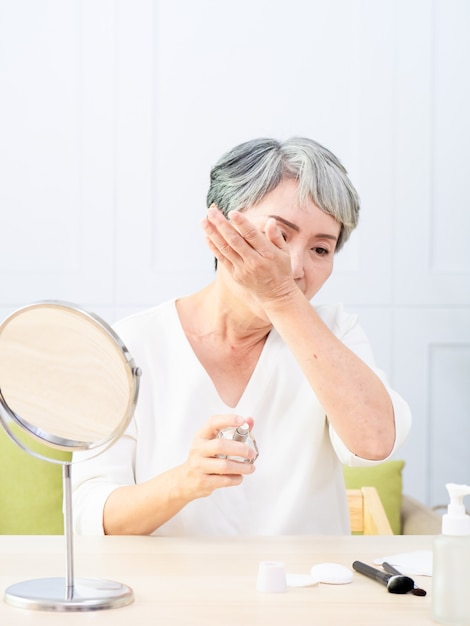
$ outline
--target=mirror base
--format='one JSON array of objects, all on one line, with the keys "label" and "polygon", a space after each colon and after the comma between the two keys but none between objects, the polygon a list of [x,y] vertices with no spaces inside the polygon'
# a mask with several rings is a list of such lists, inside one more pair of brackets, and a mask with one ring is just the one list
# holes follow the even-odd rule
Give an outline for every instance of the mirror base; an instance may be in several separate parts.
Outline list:
[{"label": "mirror base", "polygon": [[123,607],[134,602],[134,595],[131,588],[115,581],[92,579],[76,579],[73,587],[67,591],[65,578],[46,578],[25,581],[17,583],[7,588],[4,595],[4,599],[7,604],[18,608],[61,612],[70,611],[89,611]]}]

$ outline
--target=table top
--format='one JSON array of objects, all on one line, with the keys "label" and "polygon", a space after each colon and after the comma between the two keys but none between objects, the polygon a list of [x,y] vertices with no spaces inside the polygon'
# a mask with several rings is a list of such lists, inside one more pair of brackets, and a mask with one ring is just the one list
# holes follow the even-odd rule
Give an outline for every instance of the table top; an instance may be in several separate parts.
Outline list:
[{"label": "table top", "polygon": [[[125,607],[95,611],[62,613],[15,608],[0,600],[0,624],[7,626],[25,625],[109,625],[220,626],[256,625],[265,626],[342,625],[363,626],[380,624],[384,626],[433,624],[431,612],[431,577],[414,576],[417,584],[429,592],[425,597],[389,594],[384,586],[354,571],[352,584],[340,585],[318,584],[310,587],[290,588],[284,593],[263,593],[255,590],[259,561],[283,561],[288,573],[308,574],[312,565],[323,562],[336,562],[350,567],[355,559],[372,565],[375,558],[418,550],[431,550],[432,536],[347,536],[341,537],[297,536],[290,537],[184,538],[145,537],[76,537],[74,541],[74,577],[106,579],[120,582],[132,587],[136,601]],[[63,536],[0,536],[0,585],[1,595],[12,584],[31,579],[50,577],[65,577],[65,545]]]}]

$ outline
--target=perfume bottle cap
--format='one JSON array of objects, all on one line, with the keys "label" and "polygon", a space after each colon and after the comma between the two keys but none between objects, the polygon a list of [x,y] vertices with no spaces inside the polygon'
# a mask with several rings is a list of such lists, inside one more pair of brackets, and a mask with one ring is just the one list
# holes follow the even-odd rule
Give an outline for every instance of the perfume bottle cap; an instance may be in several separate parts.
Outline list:
[{"label": "perfume bottle cap", "polygon": [[287,588],[286,573],[284,563],[273,561],[264,561],[259,563],[257,580],[256,585],[256,589],[261,592],[276,593],[286,592]]}]

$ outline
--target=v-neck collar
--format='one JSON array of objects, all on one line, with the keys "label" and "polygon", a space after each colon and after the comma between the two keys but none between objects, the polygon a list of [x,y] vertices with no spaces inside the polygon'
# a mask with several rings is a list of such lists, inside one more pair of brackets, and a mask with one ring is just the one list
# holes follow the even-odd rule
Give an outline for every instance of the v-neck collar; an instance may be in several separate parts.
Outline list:
[{"label": "v-neck collar", "polygon": [[263,389],[269,382],[276,360],[276,356],[280,348],[282,341],[276,330],[272,328],[267,337],[251,376],[236,405],[232,406],[228,405],[221,397],[212,379],[197,357],[186,335],[179,316],[176,305],[176,298],[172,302],[172,316],[178,338],[179,346],[187,355],[187,359],[192,360],[194,367],[198,369],[201,377],[206,379],[207,386],[211,391],[219,403],[230,413],[237,412],[243,413],[244,406],[251,412],[256,401]]}]

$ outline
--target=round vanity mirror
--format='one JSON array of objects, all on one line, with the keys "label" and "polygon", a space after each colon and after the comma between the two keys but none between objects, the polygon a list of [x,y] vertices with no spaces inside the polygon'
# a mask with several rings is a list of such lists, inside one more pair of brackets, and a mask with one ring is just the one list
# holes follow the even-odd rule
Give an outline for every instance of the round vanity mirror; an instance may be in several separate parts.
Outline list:
[{"label": "round vanity mirror", "polygon": [[[110,581],[87,579],[73,580],[73,539],[70,478],[73,452],[88,450],[87,457],[98,454],[111,445],[123,433],[133,416],[138,396],[140,372],[122,341],[105,321],[75,305],[57,301],[45,301],[22,308],[6,318],[0,326],[0,420],[7,434],[22,448],[35,456],[63,465],[64,509],[64,530],[67,552],[65,577],[26,581],[12,586],[6,590],[4,598],[10,604],[23,608],[54,610],[92,610],[122,606],[133,602],[133,592],[129,587]],[[70,455],[57,454],[57,450],[68,451]]]}]

